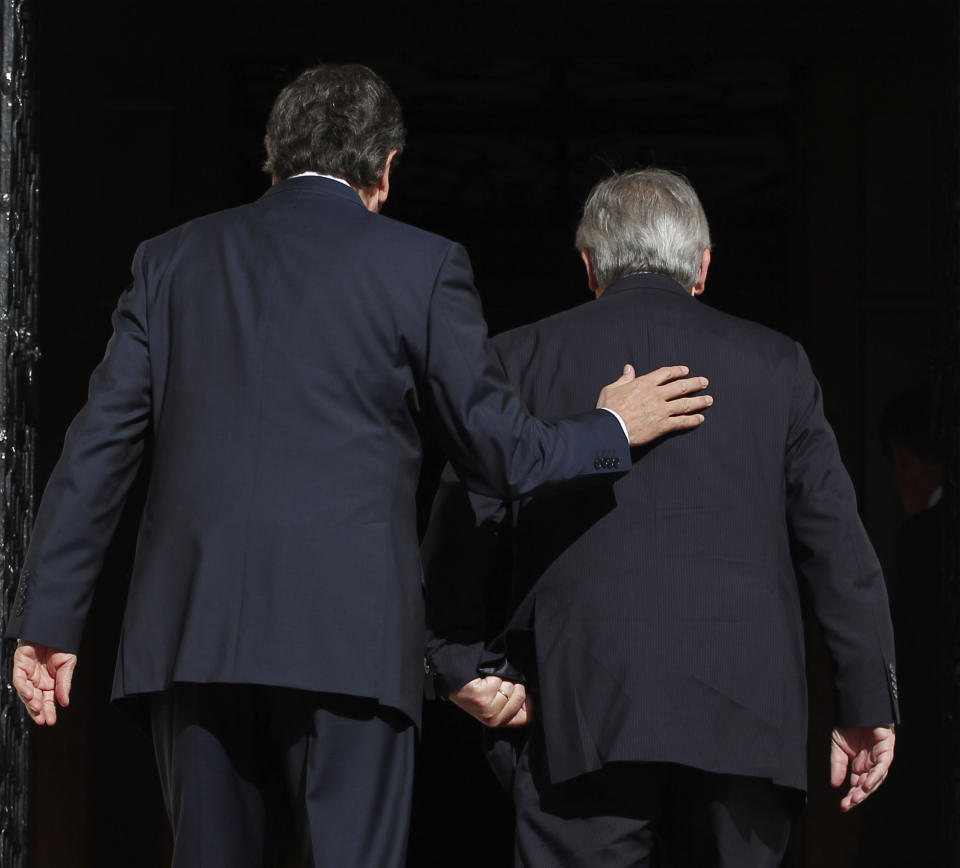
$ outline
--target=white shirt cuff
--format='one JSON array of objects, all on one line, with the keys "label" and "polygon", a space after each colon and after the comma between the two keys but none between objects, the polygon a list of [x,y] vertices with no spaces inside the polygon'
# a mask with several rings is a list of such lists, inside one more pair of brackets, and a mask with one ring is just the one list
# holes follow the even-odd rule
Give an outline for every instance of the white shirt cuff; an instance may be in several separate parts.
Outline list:
[{"label": "white shirt cuff", "polygon": [[624,434],[625,438],[629,441],[629,435],[626,424],[621,416],[615,411],[609,408],[603,407],[599,409],[605,410],[613,415],[617,420]]}]

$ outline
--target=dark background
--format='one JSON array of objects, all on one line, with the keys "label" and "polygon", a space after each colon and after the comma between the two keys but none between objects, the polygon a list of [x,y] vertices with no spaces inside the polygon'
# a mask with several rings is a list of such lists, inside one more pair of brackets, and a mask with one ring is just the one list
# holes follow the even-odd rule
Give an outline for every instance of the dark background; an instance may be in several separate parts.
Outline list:
[{"label": "dark background", "polygon": [[[954,156],[946,119],[954,92],[951,7],[945,2],[876,3],[662,2],[517,3],[494,0],[438,4],[267,2],[40,2],[34,4],[36,133],[41,175],[40,280],[40,481],[45,481],[109,334],[109,317],[138,241],[188,218],[255,198],[269,183],[261,171],[263,122],[276,91],[303,67],[318,61],[364,61],[390,81],[404,106],[409,134],[385,213],[462,241],[470,252],[491,330],[497,331],[587,300],[585,279],[572,241],[580,204],[591,185],[610,170],[653,163],[686,172],[700,193],[714,234],[714,260],[704,301],[779,329],[804,342],[823,385],[826,407],[861,499],[861,510],[886,565],[901,516],[874,431],[881,406],[899,388],[934,374],[947,278],[944,180]],[[107,703],[130,544],[122,540],[112,554],[92,612],[70,708],[53,732],[39,731],[34,741],[33,866],[160,865],[169,844],[148,740]],[[507,806],[478,756],[479,734],[471,721],[445,705],[427,711],[410,865],[507,865],[510,842]],[[811,635],[811,788],[807,813],[794,836],[790,865],[851,865],[860,846],[859,812],[842,817],[826,784],[827,735],[831,722],[829,671],[822,647]]]}]

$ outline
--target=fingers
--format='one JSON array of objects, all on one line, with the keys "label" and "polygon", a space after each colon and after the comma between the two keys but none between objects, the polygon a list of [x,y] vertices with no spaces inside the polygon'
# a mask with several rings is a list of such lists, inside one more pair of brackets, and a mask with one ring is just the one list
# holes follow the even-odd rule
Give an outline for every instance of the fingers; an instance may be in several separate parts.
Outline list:
[{"label": "fingers", "polygon": [[672,381],[664,384],[659,387],[660,396],[665,400],[671,401],[687,394],[699,391],[705,388],[709,385],[709,380],[705,377],[697,376]]},{"label": "fingers", "polygon": [[43,702],[42,691],[35,689],[29,681],[19,683],[15,677],[13,682],[21,701],[24,705],[29,715],[37,723],[42,725],[45,721],[43,710]]},{"label": "fingers", "polygon": [[679,378],[686,377],[689,373],[689,368],[684,365],[677,365],[673,366],[665,366],[650,372],[640,379],[648,379],[653,381],[655,385],[661,386],[669,382]]},{"label": "fingers", "polygon": [[33,697],[34,688],[23,666],[17,659],[15,653],[12,675],[12,685],[23,702],[26,703]]},{"label": "fingers", "polygon": [[52,687],[52,680],[43,665],[38,660],[34,646],[27,644],[18,646],[14,654],[12,682],[20,698],[34,722],[42,725],[45,721],[43,691]]},{"label": "fingers", "polygon": [[683,365],[663,367],[630,381],[633,369],[628,365],[622,378],[601,390],[597,406],[611,410],[618,414],[626,426],[630,443],[634,446],[642,445],[670,433],[697,427],[706,420],[702,412],[713,404],[712,396],[694,394],[707,387],[709,381],[703,376],[688,377],[689,368]]},{"label": "fingers", "polygon": [[[836,787],[841,783],[848,761],[850,766],[850,789],[841,802],[841,810],[848,811],[865,800],[882,785],[888,775],[894,755],[895,734],[891,727],[878,727],[871,729],[834,731],[831,753],[831,783]],[[843,770],[837,769],[842,764]]]},{"label": "fingers", "polygon": [[514,728],[526,726],[533,720],[534,714],[534,708],[531,694],[527,693],[525,701],[520,711],[510,720],[503,725],[508,728]]},{"label": "fingers", "polygon": [[503,680],[496,676],[486,676],[475,679],[448,696],[452,702],[485,725],[491,728],[526,725],[529,719],[528,697],[524,685]]},{"label": "fingers", "polygon": [[[864,798],[876,790],[885,780],[891,767],[894,755],[894,736],[892,730],[881,728],[875,731],[876,742],[869,752],[864,751],[857,758],[854,763],[855,770],[861,773],[856,785],[865,793]],[[884,733],[889,734],[883,738]]]},{"label": "fingers", "polygon": [[38,725],[53,724],[56,720],[56,713],[52,690],[43,690],[34,683],[28,682],[23,690],[18,690],[18,694],[32,720]]},{"label": "fingers", "polygon": [[[54,694],[54,690],[44,690],[42,696],[42,709],[43,723],[50,726],[55,725],[57,718],[57,706]],[[37,722],[40,723],[39,719]]]},{"label": "fingers", "polygon": [[477,677],[456,691],[450,694],[448,698],[466,712],[487,726],[494,725],[509,695],[509,690],[503,690],[501,695],[503,680],[495,676]]},{"label": "fingers", "polygon": [[704,377],[692,377],[667,383],[660,388],[660,395],[666,402],[666,410],[669,415],[663,421],[663,432],[667,433],[691,429],[697,427],[705,421],[705,416],[700,412],[713,405],[713,397],[709,395],[683,397],[686,393],[706,388],[710,381]]},{"label": "fingers", "polygon": [[701,414],[692,414],[666,418],[661,425],[660,434],[668,434],[674,432],[692,429],[697,427],[705,422],[705,417]]},{"label": "fingers", "polygon": [[666,411],[673,417],[681,415],[692,414],[696,413],[709,407],[713,404],[713,396],[705,395],[686,398],[679,398],[671,401],[666,404]]},{"label": "fingers", "polygon": [[878,765],[863,777],[863,781],[859,785],[862,790],[868,794],[876,790],[883,782],[886,778],[890,767],[886,765],[882,766]]},{"label": "fingers", "polygon": [[495,699],[497,703],[497,713],[487,725],[494,728],[506,725],[511,720],[522,710],[526,697],[525,685],[504,681],[498,689]]},{"label": "fingers", "polygon": [[53,725],[57,718],[57,704],[68,706],[73,674],[77,661],[76,655],[32,643],[19,643],[14,655],[12,682],[33,721],[39,725]]},{"label": "fingers", "polygon": [[[848,793],[841,801],[841,810],[846,812],[867,799],[883,782],[886,778],[886,772],[875,778],[871,776],[858,776],[857,785],[852,785]],[[853,784],[853,777],[850,782]]]},{"label": "fingers", "polygon": [[525,703],[516,714],[510,719],[501,724],[500,728],[518,728],[526,726],[529,722],[528,713]]},{"label": "fingers", "polygon": [[24,702],[28,714],[35,724],[40,725],[45,725],[47,721],[44,707],[41,695],[38,694],[36,701]]}]

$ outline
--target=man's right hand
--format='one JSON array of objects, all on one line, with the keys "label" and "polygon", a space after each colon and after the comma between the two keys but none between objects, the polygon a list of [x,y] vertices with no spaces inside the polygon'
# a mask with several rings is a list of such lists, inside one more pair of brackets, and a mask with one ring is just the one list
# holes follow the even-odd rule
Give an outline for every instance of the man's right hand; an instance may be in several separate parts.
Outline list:
[{"label": "man's right hand", "polygon": [[831,785],[836,788],[841,787],[849,774],[850,788],[841,801],[841,810],[847,812],[870,796],[886,779],[893,759],[896,738],[893,724],[888,726],[841,728],[834,729],[832,734],[830,758],[830,773]]},{"label": "man's right hand", "polygon": [[64,707],[68,705],[73,672],[78,659],[75,654],[57,650],[44,645],[21,641],[15,651],[13,662],[12,683],[34,722],[39,725],[54,725],[57,718],[57,704]]},{"label": "man's right hand", "polygon": [[523,684],[503,680],[496,676],[477,677],[447,696],[449,700],[490,728],[509,727],[519,727],[528,724],[530,719],[527,696]]},{"label": "man's right hand", "polygon": [[627,428],[630,445],[635,446],[649,442],[669,433],[697,427],[705,420],[700,412],[714,403],[710,395],[690,396],[709,385],[705,377],[686,377],[690,370],[685,366],[667,366],[638,377],[631,365],[626,365],[622,376],[616,381],[604,387],[598,400],[597,407],[615,411],[623,420]]}]

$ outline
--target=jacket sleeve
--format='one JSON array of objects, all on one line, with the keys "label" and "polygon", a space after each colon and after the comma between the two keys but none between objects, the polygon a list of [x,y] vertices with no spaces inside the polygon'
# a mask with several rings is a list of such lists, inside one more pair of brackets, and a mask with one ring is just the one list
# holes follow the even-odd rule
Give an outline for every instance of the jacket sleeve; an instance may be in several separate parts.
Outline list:
[{"label": "jacket sleeve", "polygon": [[76,653],[94,587],[142,457],[151,410],[151,399],[145,282],[141,270],[141,255],[139,250],[134,262],[134,281],[120,298],[112,317],[113,332],[103,359],[91,376],[87,402],[68,428],[61,456],[51,475],[39,507],[6,635]]},{"label": "jacket sleeve", "polygon": [[530,415],[505,375],[487,340],[486,329],[466,252],[458,245],[451,245],[438,271],[431,296],[424,364],[424,382],[445,452],[467,487],[481,494],[508,498],[545,490],[578,478],[581,482],[598,477],[613,478],[630,468],[629,446],[617,418],[605,410],[591,410],[576,417],[547,422]]},{"label": "jacket sleeve", "polygon": [[836,439],[823,414],[821,392],[802,347],[798,347],[785,459],[787,514],[796,569],[809,588],[816,617],[824,633],[834,666],[834,682],[838,725],[845,727],[885,725],[899,720],[893,634],[887,596],[880,566],[858,514],[853,485],[841,461]]},{"label": "jacket sleeve", "polygon": [[504,501],[469,493],[448,463],[444,471],[435,498],[428,528],[422,544],[422,558],[426,587],[426,658],[439,694],[445,696],[477,677],[480,663],[484,653],[486,629],[485,588],[487,581],[497,568],[498,536],[507,512]]}]

